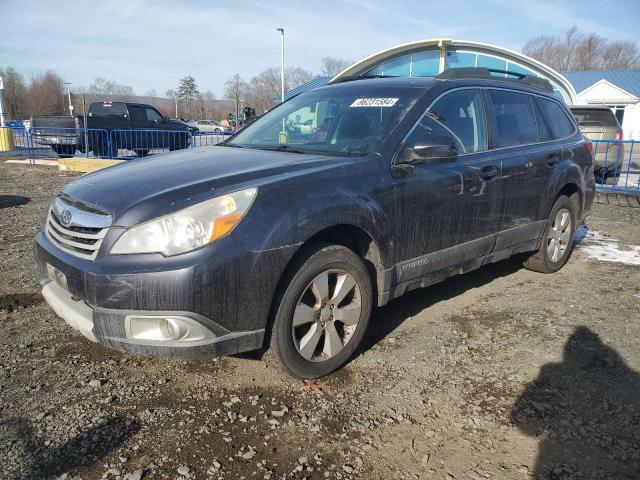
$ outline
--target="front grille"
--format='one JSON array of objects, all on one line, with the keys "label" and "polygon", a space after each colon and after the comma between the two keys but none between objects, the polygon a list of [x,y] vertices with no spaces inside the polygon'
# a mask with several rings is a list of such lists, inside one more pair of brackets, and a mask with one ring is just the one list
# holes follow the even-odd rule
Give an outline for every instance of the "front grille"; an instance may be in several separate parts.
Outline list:
[{"label": "front grille", "polygon": [[[111,215],[95,213],[95,209],[85,208],[76,202],[68,202],[59,197],[54,200],[49,212],[45,230],[48,237],[56,246],[68,253],[81,258],[91,260],[95,259],[105,236],[111,224]],[[63,226],[63,216],[65,221]]]}]

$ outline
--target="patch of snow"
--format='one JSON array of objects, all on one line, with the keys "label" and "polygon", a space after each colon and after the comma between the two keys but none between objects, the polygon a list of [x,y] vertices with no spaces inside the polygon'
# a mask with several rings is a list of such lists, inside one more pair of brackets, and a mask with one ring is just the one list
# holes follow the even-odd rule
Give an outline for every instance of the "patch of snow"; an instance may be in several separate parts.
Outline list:
[{"label": "patch of snow", "polygon": [[585,225],[581,225],[576,232],[575,241],[575,250],[584,254],[589,258],[600,261],[621,263],[629,265],[636,265],[640,266],[640,246],[631,245],[627,245],[621,248],[617,239],[606,236],[597,231],[589,230]]}]

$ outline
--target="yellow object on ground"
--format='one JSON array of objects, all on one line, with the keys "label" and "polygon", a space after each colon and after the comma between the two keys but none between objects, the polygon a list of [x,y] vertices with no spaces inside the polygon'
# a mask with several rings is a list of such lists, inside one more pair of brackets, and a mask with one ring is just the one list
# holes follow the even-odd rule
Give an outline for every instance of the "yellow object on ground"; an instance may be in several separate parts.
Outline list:
[{"label": "yellow object on ground", "polygon": [[118,164],[123,162],[123,160],[104,159],[94,158],[77,157],[73,158],[58,158],[58,169],[62,171],[85,172],[90,172]]},{"label": "yellow object on ground", "polygon": [[0,128],[0,151],[11,151],[15,150],[13,131],[9,128]]}]

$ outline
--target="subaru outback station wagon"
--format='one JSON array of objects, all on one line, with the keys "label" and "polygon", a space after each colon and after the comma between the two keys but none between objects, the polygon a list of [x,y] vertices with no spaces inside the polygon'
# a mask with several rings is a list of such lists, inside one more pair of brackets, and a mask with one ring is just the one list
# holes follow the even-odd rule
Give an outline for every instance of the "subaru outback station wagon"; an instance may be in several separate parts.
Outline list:
[{"label": "subaru outback station wagon", "polygon": [[83,176],[66,185],[54,199],[44,227],[35,240],[37,274],[45,299],[57,314],[91,340],[129,353],[194,358],[217,356],[270,347],[266,354],[297,377],[324,376],[345,364],[359,347],[374,306],[381,306],[404,293],[521,253],[526,254],[525,267],[540,272],[556,272],[568,260],[576,227],[590,209],[595,187],[590,141],[581,134],[566,106],[555,98],[548,82],[532,77],[495,77],[486,69],[449,69],[435,78],[353,78],[299,95],[279,106],[219,146],[188,149],[112,167]]}]

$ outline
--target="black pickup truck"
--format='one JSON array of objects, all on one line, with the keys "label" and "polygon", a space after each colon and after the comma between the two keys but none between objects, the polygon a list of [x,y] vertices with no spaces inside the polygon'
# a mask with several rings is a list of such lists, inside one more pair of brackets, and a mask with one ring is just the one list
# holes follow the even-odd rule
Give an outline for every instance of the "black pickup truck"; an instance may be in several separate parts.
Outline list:
[{"label": "black pickup truck", "polygon": [[149,105],[125,102],[105,102],[93,102],[89,107],[87,116],[37,116],[32,118],[31,125],[34,146],[50,146],[59,156],[71,156],[78,150],[83,153],[92,152],[98,157],[117,157],[119,148],[133,151],[140,157],[146,156],[150,150],[160,149],[179,150],[190,146],[193,129],[183,122],[169,119],[160,114],[155,108]]}]

